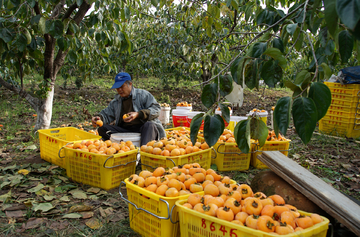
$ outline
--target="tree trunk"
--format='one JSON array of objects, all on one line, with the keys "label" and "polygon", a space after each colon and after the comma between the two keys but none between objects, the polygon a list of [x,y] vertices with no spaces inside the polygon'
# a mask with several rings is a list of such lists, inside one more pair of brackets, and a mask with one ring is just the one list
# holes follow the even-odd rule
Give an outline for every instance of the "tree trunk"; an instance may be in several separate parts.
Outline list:
[{"label": "tree trunk", "polygon": [[52,111],[54,94],[54,85],[51,90],[48,92],[47,97],[43,100],[40,101],[39,105],[34,108],[37,114],[37,118],[36,123],[34,130],[36,131],[40,129],[47,129],[50,127],[52,115]]}]

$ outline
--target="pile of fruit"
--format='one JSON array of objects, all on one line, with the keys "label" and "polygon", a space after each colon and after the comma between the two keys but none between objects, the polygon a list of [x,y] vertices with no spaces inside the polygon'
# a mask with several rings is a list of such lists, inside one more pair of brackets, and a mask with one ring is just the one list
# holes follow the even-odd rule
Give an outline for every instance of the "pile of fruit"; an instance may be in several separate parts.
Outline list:
[{"label": "pile of fruit", "polygon": [[200,143],[202,142],[197,142],[193,145],[189,137],[185,135],[174,138],[163,138],[160,140],[153,140],[149,142],[145,145],[142,145],[140,148],[141,151],[144,152],[157,155],[168,156],[178,156],[192,153],[207,149],[209,148],[208,144],[206,142]]},{"label": "pile of fruit", "polygon": [[[219,138],[217,142],[220,143],[225,143],[223,142],[232,143],[236,143],[233,132],[232,131],[228,129],[224,129],[223,133],[222,134]],[[202,131],[199,131],[198,136],[200,137],[204,137],[204,135]]]},{"label": "pile of fruit", "polygon": [[167,138],[179,138],[177,137],[185,138],[189,138],[190,136],[190,130],[185,128],[186,127],[180,127],[180,129],[172,130],[167,130],[165,131],[166,133]]},{"label": "pile of fruit", "polygon": [[246,184],[231,184],[226,181],[224,182],[225,177],[219,180],[214,182],[210,176],[206,176],[205,182],[203,184],[204,196],[197,193],[190,194],[187,201],[183,206],[205,214],[243,226],[262,231],[282,235],[288,234],[308,228],[323,221],[322,217],[316,213],[309,216],[302,216],[294,206],[286,204],[283,198],[276,194],[268,197],[262,192],[253,193],[251,187]]},{"label": "pile of fruit", "polygon": [[190,103],[186,103],[188,102],[185,101],[177,103],[177,105],[175,106],[182,107],[190,107],[193,105]]},{"label": "pile of fruit", "polygon": [[145,170],[141,171],[139,175],[135,174],[131,175],[128,180],[129,182],[139,186],[147,190],[166,197],[175,197],[208,190],[217,189],[217,185],[223,184],[230,185],[230,179],[227,175],[223,177],[211,169],[206,170],[196,163],[186,164],[182,166],[176,166],[170,169],[166,169],[162,167],[158,167],[152,172]]},{"label": "pile of fruit", "polygon": [[163,107],[170,107],[170,105],[166,103],[161,103],[160,106]]},{"label": "pile of fruit", "polygon": [[267,141],[286,141],[287,139],[279,133],[277,138],[276,135],[273,129],[272,131],[269,130],[268,132]]},{"label": "pile of fruit", "polygon": [[266,112],[266,110],[261,110],[254,108],[251,112],[255,113]]},{"label": "pile of fruit", "polygon": [[126,141],[126,142],[121,141],[120,143],[113,142],[110,140],[103,141],[101,140],[84,140],[80,142],[76,142],[72,144],[67,144],[66,146],[67,148],[76,149],[87,152],[95,153],[97,154],[110,155],[127,152],[128,151],[137,149],[134,144],[130,141]]}]

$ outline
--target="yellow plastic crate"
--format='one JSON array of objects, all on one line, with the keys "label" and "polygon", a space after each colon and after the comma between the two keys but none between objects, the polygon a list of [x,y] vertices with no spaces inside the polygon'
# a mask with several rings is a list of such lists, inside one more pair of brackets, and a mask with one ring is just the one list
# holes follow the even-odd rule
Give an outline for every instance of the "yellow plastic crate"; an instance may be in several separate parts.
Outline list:
[{"label": "yellow plastic crate", "polygon": [[288,154],[291,139],[290,141],[288,138],[286,141],[266,141],[264,146],[259,148],[259,144],[255,144],[253,148],[255,149],[252,153],[251,159],[251,163],[250,163],[254,168],[259,169],[267,169],[268,167],[256,157],[259,155],[261,155],[262,151],[279,151],[285,155],[286,157]]},{"label": "yellow plastic crate", "polygon": [[352,108],[360,108],[360,96],[359,99],[355,99],[354,101],[350,101],[338,99],[332,99],[331,104],[331,105],[336,106],[344,106]]},{"label": "yellow plastic crate", "polygon": [[58,151],[59,153],[60,148],[67,144],[67,143],[81,140],[92,139],[99,139],[102,137],[78,129],[73,127],[67,127],[63,128],[59,128],[47,129],[38,130],[40,143],[40,154],[41,158],[49,162],[59,166],[66,169],[66,164],[64,159],[59,158]]},{"label": "yellow plastic crate", "polygon": [[345,136],[351,138],[356,138],[360,137],[360,125],[359,120],[356,120],[357,123],[351,122],[349,123],[336,121],[321,119],[319,122],[319,131],[329,135],[345,137]]},{"label": "yellow plastic crate", "polygon": [[359,96],[355,95],[342,94],[338,94],[332,93],[332,100],[341,100],[351,102],[358,102],[359,100],[360,94]]},{"label": "yellow plastic crate", "polygon": [[[189,195],[185,195],[177,197],[164,197],[133,184],[132,184],[126,179],[125,179],[127,194],[127,199],[120,193],[122,199],[129,203],[129,215],[130,227],[144,237],[175,237],[180,236],[177,208],[175,206],[175,202],[181,199],[187,199]],[[203,194],[203,192],[199,192],[199,194]]]},{"label": "yellow plastic crate", "polygon": [[328,120],[341,122],[352,123],[359,124],[360,122],[360,114],[358,114],[357,113],[356,118],[351,117],[341,116],[326,115],[322,118],[325,120]]},{"label": "yellow plastic crate", "polygon": [[330,88],[347,89],[353,89],[360,90],[360,84],[344,84],[344,85],[340,83],[330,82],[324,82],[324,84],[328,86]]},{"label": "yellow plastic crate", "polygon": [[339,110],[334,110],[328,109],[327,113],[325,114],[328,116],[340,116],[346,118],[360,118],[360,114],[352,113]]},{"label": "yellow plastic crate", "polygon": [[328,109],[328,110],[337,111],[341,111],[349,113],[354,113],[354,114],[356,113],[360,115],[360,104],[359,102],[359,107],[356,106],[357,104],[358,103],[354,102],[355,106],[351,107],[349,106],[343,106],[336,104],[331,104]]},{"label": "yellow plastic crate", "polygon": [[[245,226],[241,226],[237,224],[204,214],[188,208],[181,206],[188,200],[180,200],[176,202],[178,210],[180,225],[181,237],[207,237],[211,236],[218,237],[272,237],[276,235],[268,233],[258,230],[253,229]],[[324,221],[315,225],[311,227],[298,232],[281,236],[288,237],[326,237],[329,221],[327,218],[323,217]],[[309,213],[299,211],[303,215],[312,215]]]},{"label": "yellow plastic crate", "polygon": [[152,171],[158,167],[171,168],[175,166],[187,164],[192,163],[198,163],[201,167],[205,169],[209,169],[211,165],[211,154],[212,148],[208,148],[210,149],[203,150],[196,152],[184,155],[178,156],[166,156],[156,155],[140,151],[141,162],[142,166],[142,170],[148,169],[146,170]]},{"label": "yellow plastic crate", "polygon": [[344,95],[357,96],[360,90],[360,89],[351,89],[335,88],[329,87],[329,88],[331,92],[331,94]]},{"label": "yellow plastic crate", "polygon": [[216,152],[216,158],[211,160],[212,161],[211,163],[216,165],[218,170],[221,171],[244,170],[248,170],[250,165],[250,163],[251,153],[246,154],[241,152],[236,143],[217,143],[213,146]]},{"label": "yellow plastic crate", "polygon": [[126,152],[112,155],[113,156],[92,153],[70,148],[64,147],[65,151],[65,156],[67,176],[71,178],[74,181],[107,190],[119,187],[121,181],[135,173],[137,155],[139,150],[137,149]]}]

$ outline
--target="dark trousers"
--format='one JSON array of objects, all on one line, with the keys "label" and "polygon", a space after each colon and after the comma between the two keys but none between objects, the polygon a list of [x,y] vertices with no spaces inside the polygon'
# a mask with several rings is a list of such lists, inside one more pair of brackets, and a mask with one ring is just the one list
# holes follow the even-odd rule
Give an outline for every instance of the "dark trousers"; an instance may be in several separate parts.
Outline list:
[{"label": "dark trousers", "polygon": [[146,145],[149,141],[154,140],[158,140],[159,138],[159,133],[155,123],[149,121],[145,123],[140,127],[134,127],[127,129],[118,126],[105,124],[101,127],[98,128],[98,132],[100,136],[101,136],[103,140],[109,140],[112,133],[141,133],[141,136],[140,145]]}]

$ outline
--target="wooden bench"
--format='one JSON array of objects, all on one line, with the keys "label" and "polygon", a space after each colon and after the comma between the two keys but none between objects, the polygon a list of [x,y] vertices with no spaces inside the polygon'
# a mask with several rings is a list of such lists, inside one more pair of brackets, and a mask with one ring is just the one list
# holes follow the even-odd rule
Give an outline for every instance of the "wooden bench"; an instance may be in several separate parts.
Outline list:
[{"label": "wooden bench", "polygon": [[360,206],[355,203],[347,197],[322,180],[312,173],[278,151],[265,151],[257,157],[261,161],[273,171],[300,192],[317,205],[352,231],[355,235],[360,236]]}]

